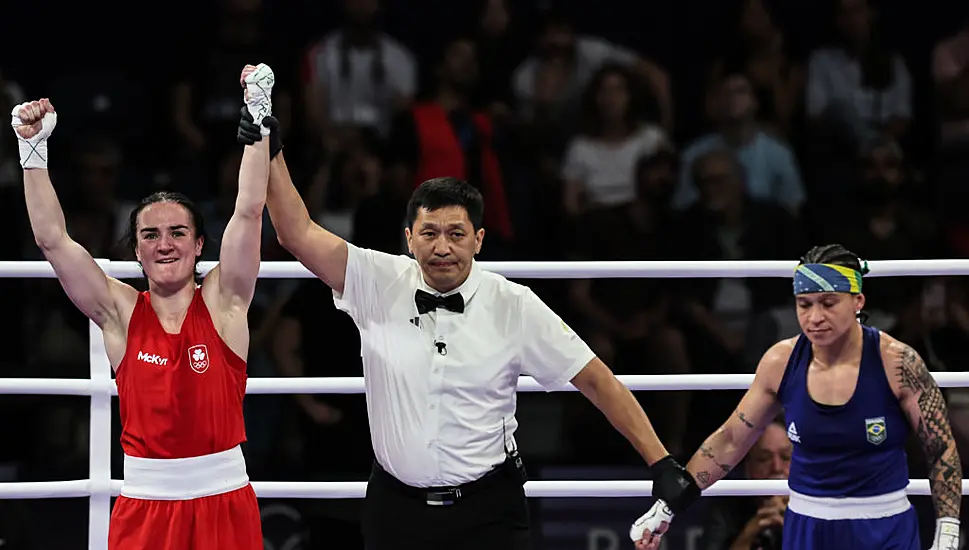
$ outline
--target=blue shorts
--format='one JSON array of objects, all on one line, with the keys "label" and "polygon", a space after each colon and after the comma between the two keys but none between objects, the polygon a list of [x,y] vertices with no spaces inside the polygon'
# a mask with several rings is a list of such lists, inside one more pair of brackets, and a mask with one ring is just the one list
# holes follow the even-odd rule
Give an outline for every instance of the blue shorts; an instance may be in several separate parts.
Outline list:
[{"label": "blue shorts", "polygon": [[782,539],[782,550],[921,550],[917,515],[914,507],[909,507],[907,511],[891,516],[874,519],[821,519],[799,514],[788,509],[785,515]]}]

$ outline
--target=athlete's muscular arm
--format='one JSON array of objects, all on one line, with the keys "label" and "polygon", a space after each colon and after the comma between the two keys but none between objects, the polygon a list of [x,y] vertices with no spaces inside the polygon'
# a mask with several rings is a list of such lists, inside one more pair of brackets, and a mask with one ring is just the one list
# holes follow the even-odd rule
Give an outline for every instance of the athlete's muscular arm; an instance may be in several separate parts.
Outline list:
[{"label": "athlete's muscular arm", "polygon": [[776,416],[780,409],[777,393],[783,373],[792,350],[791,341],[783,341],[776,344],[764,354],[758,367],[753,382],[737,408],[723,425],[706,440],[688,463],[686,468],[695,478],[701,489],[707,488],[730,472],[746,454],[765,428]]},{"label": "athlete's muscular arm", "polygon": [[[123,325],[119,312],[124,310],[124,304],[133,305],[138,293],[132,287],[106,275],[87,250],[68,235],[63,211],[46,168],[35,168],[25,167],[24,172],[25,200],[29,219],[35,241],[54,269],[60,283],[71,300],[85,315],[103,329],[112,324]],[[40,131],[39,127],[46,114],[54,112],[53,106],[46,100],[23,105],[17,115],[22,123],[16,131],[21,139],[34,137]],[[55,124],[49,120],[44,124]]]},{"label": "athlete's muscular arm", "polygon": [[293,184],[282,151],[271,160],[267,203],[272,221],[280,244],[296,257],[299,261],[331,288],[342,294],[344,287],[348,255],[347,242],[312,221],[304,202]]},{"label": "athlete's muscular arm", "polygon": [[903,343],[892,340],[885,354],[890,364],[885,366],[893,369],[899,393],[900,404],[920,442],[930,470],[929,480],[936,513],[939,518],[959,518],[962,493],[962,472],[960,459],[948,419],[947,407],[942,393],[922,359],[914,349]]},{"label": "athlete's muscular arm", "polygon": [[238,192],[234,210],[223,233],[218,267],[212,273],[217,277],[221,310],[247,312],[253,296],[260,266],[263,211],[265,207],[269,172],[269,140],[264,140],[245,147],[240,166]]}]

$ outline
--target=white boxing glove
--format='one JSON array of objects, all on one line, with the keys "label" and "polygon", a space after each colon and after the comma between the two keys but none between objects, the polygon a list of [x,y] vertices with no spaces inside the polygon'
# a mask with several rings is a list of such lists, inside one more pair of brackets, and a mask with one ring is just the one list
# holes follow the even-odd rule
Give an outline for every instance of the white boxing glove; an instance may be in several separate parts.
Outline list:
[{"label": "white boxing glove", "polygon": [[57,115],[48,99],[25,103],[15,106],[11,114],[12,118],[11,124],[18,139],[21,166],[25,169],[33,168],[46,169],[48,164],[47,140],[56,126]]},{"label": "white boxing glove", "polygon": [[666,531],[674,516],[674,515],[664,500],[657,500],[648,512],[636,520],[630,528],[630,538],[635,542],[642,540],[645,532],[649,531],[654,539],[658,539]]},{"label": "white boxing glove", "polygon": [[959,550],[960,530],[960,520],[953,518],[937,518],[934,540],[930,550]]}]

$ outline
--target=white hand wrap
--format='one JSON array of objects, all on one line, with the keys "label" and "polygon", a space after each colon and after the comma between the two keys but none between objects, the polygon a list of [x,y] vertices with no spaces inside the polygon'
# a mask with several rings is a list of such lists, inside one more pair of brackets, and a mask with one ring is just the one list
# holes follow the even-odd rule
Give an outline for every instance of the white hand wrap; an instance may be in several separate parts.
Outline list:
[{"label": "white hand wrap", "polygon": [[660,535],[655,534],[664,522],[670,524],[674,515],[664,500],[657,500],[648,512],[635,521],[631,527],[630,532],[630,537],[634,542],[642,540],[644,534],[647,530],[655,537],[659,537]]},{"label": "white hand wrap", "polygon": [[267,137],[270,133],[270,129],[262,125],[263,118],[272,114],[271,92],[275,81],[272,69],[268,65],[260,64],[251,72],[245,76],[244,81],[245,90],[244,99],[247,107],[253,118],[253,122],[259,127],[262,135]]},{"label": "white hand wrap", "polygon": [[958,550],[960,538],[960,519],[946,517],[937,519],[934,539],[930,550]]},{"label": "white hand wrap", "polygon": [[13,127],[18,141],[21,167],[25,169],[35,168],[42,169],[48,169],[48,158],[47,139],[51,134],[57,122],[57,112],[46,113],[41,122],[43,126],[38,134],[28,139],[23,138],[15,130],[24,124],[18,116],[19,111],[28,104],[24,103],[15,107],[11,114]]}]

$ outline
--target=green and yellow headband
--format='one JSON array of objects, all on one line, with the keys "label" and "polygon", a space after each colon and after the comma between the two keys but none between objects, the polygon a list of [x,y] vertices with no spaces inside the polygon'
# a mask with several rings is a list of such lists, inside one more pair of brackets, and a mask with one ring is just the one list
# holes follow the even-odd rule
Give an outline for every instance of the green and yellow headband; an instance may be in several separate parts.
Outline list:
[{"label": "green and yellow headband", "polygon": [[797,267],[794,274],[793,283],[794,295],[811,293],[832,292],[857,294],[862,292],[862,274],[855,270],[844,266],[828,264],[802,264]]}]

